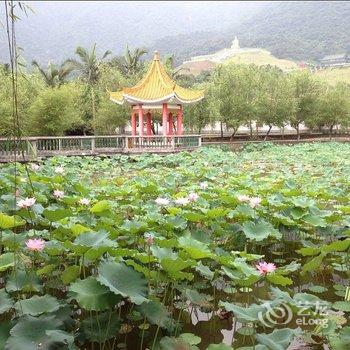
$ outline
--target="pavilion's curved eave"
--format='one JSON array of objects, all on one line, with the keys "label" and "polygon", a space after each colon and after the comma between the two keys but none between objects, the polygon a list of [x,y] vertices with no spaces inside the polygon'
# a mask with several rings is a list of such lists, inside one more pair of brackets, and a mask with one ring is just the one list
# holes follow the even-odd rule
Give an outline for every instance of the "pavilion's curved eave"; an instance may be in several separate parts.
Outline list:
[{"label": "pavilion's curved eave", "polygon": [[169,102],[175,104],[189,104],[197,102],[204,98],[201,96],[198,98],[193,100],[189,100],[181,98],[175,93],[173,93],[168,95],[157,99],[141,99],[135,96],[127,95],[128,94],[123,94],[123,101],[118,101],[112,98],[110,99],[113,101],[119,104],[123,104],[124,100],[130,103],[131,104],[152,104],[165,103]]}]

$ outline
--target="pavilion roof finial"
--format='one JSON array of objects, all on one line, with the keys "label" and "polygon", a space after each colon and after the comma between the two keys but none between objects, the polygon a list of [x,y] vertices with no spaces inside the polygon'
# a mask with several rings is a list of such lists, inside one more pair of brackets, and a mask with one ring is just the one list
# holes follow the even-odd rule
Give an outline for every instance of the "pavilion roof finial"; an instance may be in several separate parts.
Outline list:
[{"label": "pavilion roof finial", "polygon": [[160,56],[158,51],[154,51],[154,60],[160,60]]}]

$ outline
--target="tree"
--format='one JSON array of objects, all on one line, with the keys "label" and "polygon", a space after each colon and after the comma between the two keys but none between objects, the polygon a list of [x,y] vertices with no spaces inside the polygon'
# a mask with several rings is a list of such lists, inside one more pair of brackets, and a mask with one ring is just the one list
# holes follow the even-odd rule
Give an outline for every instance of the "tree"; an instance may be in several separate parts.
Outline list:
[{"label": "tree", "polygon": [[256,105],[258,80],[257,67],[250,65],[242,65],[229,64],[218,66],[213,73],[210,100],[210,105],[211,113],[215,119],[225,124],[228,128],[232,128],[233,132],[230,138],[233,138],[240,126],[248,124],[251,129],[251,124],[256,116]]},{"label": "tree", "polygon": [[109,65],[116,68],[125,75],[129,77],[136,75],[144,69],[144,65],[141,59],[144,55],[148,53],[147,49],[141,48],[137,48],[132,51],[129,48],[127,44],[125,51],[124,56],[115,56],[109,61]]},{"label": "tree", "polygon": [[102,61],[112,52],[108,50],[103,54],[101,58],[98,57],[96,51],[96,44],[95,44],[90,52],[86,49],[82,47],[77,47],[76,52],[80,60],[78,60],[71,58],[65,62],[70,65],[72,69],[77,71],[80,76],[82,81],[86,83],[85,98],[89,97],[91,101],[91,119],[89,115],[85,119],[90,120],[95,118],[96,114],[96,105],[95,86],[98,82],[100,74],[100,68]]},{"label": "tree", "polygon": [[[23,136],[28,136],[30,125],[30,121],[28,117],[28,109],[35,99],[39,92],[46,88],[40,76],[36,73],[28,74],[24,73],[18,75],[17,79],[18,111],[18,115],[20,127]],[[0,67],[0,121],[1,119],[0,128],[0,135],[7,137],[13,135],[14,129],[14,125],[12,109],[13,98],[12,93],[11,75],[7,72],[6,67]]]},{"label": "tree", "polygon": [[264,140],[266,140],[273,126],[281,128],[287,124],[291,114],[292,114],[295,107],[295,101],[293,97],[293,90],[291,81],[280,70],[273,67],[262,67],[259,69],[260,73],[260,82],[257,97],[257,109],[258,121],[262,124],[268,125],[269,127]]},{"label": "tree", "polygon": [[49,62],[46,69],[42,68],[36,60],[32,60],[32,65],[37,68],[44,81],[47,86],[52,88],[55,87],[59,86],[66,82],[69,75],[72,71],[73,67],[66,62],[60,65],[58,68],[50,61]]},{"label": "tree", "polygon": [[79,101],[81,92],[77,85],[72,83],[50,89],[46,89],[42,90],[29,108],[30,128],[31,134],[48,136],[63,135],[68,131],[81,123],[81,119],[79,113]]},{"label": "tree", "polygon": [[318,96],[320,92],[320,84],[311,74],[311,73],[305,70],[304,70],[291,73],[290,76],[293,86],[293,93],[295,101],[295,108],[291,116],[290,121],[290,125],[295,128],[297,132],[297,137],[299,141],[300,138],[300,124],[305,122],[314,116],[316,109],[317,102]]},{"label": "tree", "polygon": [[147,50],[143,48],[137,48],[133,51],[129,49],[128,44],[126,47],[124,58],[125,63],[124,66],[125,70],[128,75],[132,75],[134,74],[141,69],[142,65],[141,61],[141,57],[146,54],[147,54]]},{"label": "tree", "polygon": [[322,86],[322,90],[319,96],[316,112],[311,120],[311,118],[306,122],[309,127],[315,127],[321,128],[326,127],[329,131],[329,136],[332,140],[333,130],[335,126],[340,126],[347,127],[350,123],[350,89],[348,85],[343,83],[339,83],[335,86],[325,84]]},{"label": "tree", "polygon": [[120,106],[116,104],[109,100],[109,98],[104,96],[101,100],[99,105],[98,112],[93,122],[93,126],[95,134],[110,135],[116,133],[116,127],[120,128],[122,134],[124,133],[125,125],[128,120],[130,120],[130,107],[126,105],[127,106]]},{"label": "tree", "polygon": [[189,72],[189,69],[184,67],[179,67],[175,68],[174,61],[174,55],[169,55],[165,57],[164,61],[164,65],[170,77],[174,80],[180,80],[182,77],[183,79],[183,72]]},{"label": "tree", "polygon": [[209,107],[210,99],[209,97],[211,93],[208,89],[208,84],[203,84],[195,87],[199,89],[203,89],[207,90],[206,96],[200,101],[196,103],[188,105],[184,109],[184,124],[192,129],[194,129],[200,134],[203,128],[207,125],[213,121],[211,111]]}]

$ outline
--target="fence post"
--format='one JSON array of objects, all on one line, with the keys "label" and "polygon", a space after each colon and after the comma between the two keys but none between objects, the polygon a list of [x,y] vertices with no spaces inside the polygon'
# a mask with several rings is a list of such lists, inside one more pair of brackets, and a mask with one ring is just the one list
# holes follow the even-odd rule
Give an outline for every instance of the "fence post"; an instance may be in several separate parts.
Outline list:
[{"label": "fence post", "polygon": [[198,147],[201,147],[202,141],[202,139],[200,135],[198,138]]},{"label": "fence post", "polygon": [[29,154],[30,160],[37,160],[37,141],[36,139],[34,140],[28,140],[27,143],[28,141],[29,150]]},{"label": "fence post", "polygon": [[58,152],[60,152],[62,148],[62,140],[60,137],[58,140]]},{"label": "fence post", "polygon": [[94,154],[95,152],[95,138],[94,136],[91,140],[91,153]]},{"label": "fence post", "polygon": [[129,140],[128,136],[125,136],[123,139],[124,144],[123,147],[124,145],[123,149],[124,147],[124,152],[128,153],[129,149]]},{"label": "fence post", "polygon": [[175,138],[173,135],[171,138],[171,149],[175,150]]}]

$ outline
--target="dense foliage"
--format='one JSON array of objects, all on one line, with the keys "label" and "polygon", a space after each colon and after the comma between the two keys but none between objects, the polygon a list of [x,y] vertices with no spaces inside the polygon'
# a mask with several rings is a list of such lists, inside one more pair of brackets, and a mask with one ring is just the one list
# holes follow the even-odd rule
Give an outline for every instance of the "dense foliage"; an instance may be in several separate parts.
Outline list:
[{"label": "dense foliage", "polygon": [[318,129],[326,128],[331,132],[335,125],[345,129],[350,123],[350,107],[349,103],[350,89],[349,85],[342,83],[332,86],[320,81],[311,73],[307,70],[294,71],[287,74],[275,67],[258,67],[254,65],[245,65],[225,64],[217,67],[214,71],[209,83],[207,97],[206,110],[202,107],[202,114],[210,116],[212,122],[221,121],[235,134],[240,126],[250,126],[252,134],[252,124],[255,120],[261,125],[269,126],[267,136],[273,125],[282,128],[288,124],[295,128],[299,135],[300,123],[305,124],[311,128]]},{"label": "dense foliage", "polygon": [[[267,136],[273,126],[282,127],[290,124],[299,134],[300,125],[304,124],[312,129],[325,130],[331,134],[335,128],[346,129],[350,121],[350,88],[348,84],[342,83],[330,85],[320,80],[308,70],[302,70],[285,73],[278,68],[269,66],[239,65],[231,63],[217,66],[211,74],[194,77],[174,67],[173,56],[164,58],[164,64],[169,73],[179,84],[187,87],[202,88],[206,90],[204,100],[192,106],[185,106],[184,117],[186,129],[190,132],[200,132],[205,126],[219,122],[234,135],[240,126],[249,126],[253,135],[252,125],[255,121],[260,125],[269,125]],[[57,69],[51,62],[47,68],[37,67],[34,71],[22,73],[18,78],[18,109],[20,125],[25,136],[32,135],[101,134],[123,133],[126,125],[130,124],[130,111],[128,106],[118,106],[109,100],[108,90],[115,91],[124,86],[133,86],[145,73],[150,63],[141,61],[144,52],[140,50],[131,51],[127,49],[124,57],[98,58],[95,47],[90,50],[79,47],[76,52],[79,60],[69,59]],[[2,83],[0,87],[0,113],[2,120],[0,127],[0,136],[10,135],[12,128],[12,99],[11,76],[3,66],[0,70]],[[156,122],[161,124],[161,118],[156,116]]]},{"label": "dense foliage", "polygon": [[350,345],[350,327],[346,324],[350,309],[349,295],[350,199],[349,194],[350,144],[331,143],[290,146],[265,145],[249,145],[238,153],[212,148],[203,148],[194,152],[169,155],[118,156],[108,159],[69,157],[51,158],[40,164],[16,165],[12,164],[2,165],[0,174],[0,274],[0,347],[9,350],[64,349],[174,349],[239,349],[251,350],[286,349],[297,335],[303,343],[326,344],[333,350],[344,350]]}]

